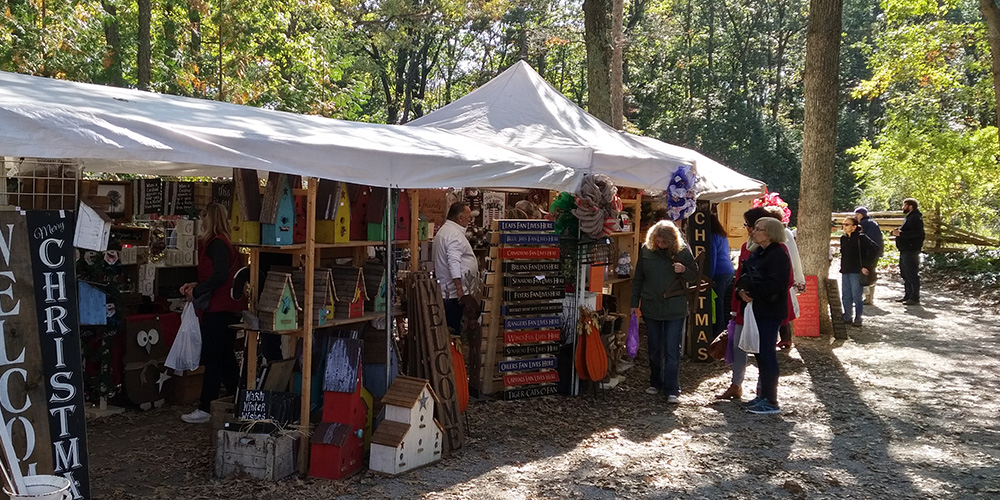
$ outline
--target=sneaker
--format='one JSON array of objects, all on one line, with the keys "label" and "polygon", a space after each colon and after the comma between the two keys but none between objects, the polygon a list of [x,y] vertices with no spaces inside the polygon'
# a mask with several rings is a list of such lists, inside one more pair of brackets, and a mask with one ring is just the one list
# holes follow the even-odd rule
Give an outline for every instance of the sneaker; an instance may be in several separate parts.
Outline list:
[{"label": "sneaker", "polygon": [[195,410],[187,414],[182,415],[181,418],[184,422],[194,424],[198,424],[205,423],[209,422],[211,417],[210,413],[203,411],[199,409],[195,409]]},{"label": "sneaker", "polygon": [[679,399],[677,395],[670,395],[668,396],[667,397],[667,403],[672,404],[679,404]]},{"label": "sneaker", "polygon": [[646,394],[653,395],[657,394],[660,392],[658,388],[652,387],[648,387],[645,391]]},{"label": "sneaker", "polygon": [[852,326],[860,328],[861,326],[862,328],[862,319],[860,318],[856,318],[851,324]]},{"label": "sneaker", "polygon": [[773,404],[766,400],[762,400],[756,404],[745,409],[750,413],[757,414],[778,414],[782,412],[779,406]]},{"label": "sneaker", "polygon": [[898,302],[900,303],[908,301],[910,299],[907,297],[902,297],[894,300],[896,301],[894,302]]},{"label": "sneaker", "polygon": [[765,400],[765,398],[759,395],[754,398],[753,399],[748,401],[741,404],[744,408],[748,408],[756,405],[761,402]]},{"label": "sneaker", "polygon": [[912,299],[908,299],[908,300],[902,302],[903,305],[918,305],[920,304],[919,300]]}]

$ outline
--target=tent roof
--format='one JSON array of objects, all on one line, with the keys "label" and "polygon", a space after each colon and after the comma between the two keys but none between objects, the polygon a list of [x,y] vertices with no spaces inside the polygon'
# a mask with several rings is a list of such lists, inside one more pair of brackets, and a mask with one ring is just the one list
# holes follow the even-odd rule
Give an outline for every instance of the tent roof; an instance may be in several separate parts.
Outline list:
[{"label": "tent roof", "polygon": [[632,137],[648,147],[672,155],[684,156],[692,162],[698,177],[698,198],[719,203],[757,197],[765,191],[766,184],[735,171],[696,151],[664,142],[653,138],[633,135]]},{"label": "tent roof", "polygon": [[540,187],[574,191],[581,175],[545,158],[438,130],[343,121],[204,100],[0,72],[0,155],[80,159],[87,171],[193,176],[230,176],[232,166],[317,177],[370,185],[409,188],[439,188],[443,186]]},{"label": "tent roof", "polygon": [[463,97],[425,116],[412,121],[408,125],[445,128],[469,137],[489,140],[539,154],[570,167],[588,172],[608,175],[616,185],[648,189],[665,189],[671,174],[681,165],[691,165],[689,158],[660,151],[651,151],[632,137],[617,131],[591,115],[564,96],[547,82],[524,61],[519,61],[495,78]]}]

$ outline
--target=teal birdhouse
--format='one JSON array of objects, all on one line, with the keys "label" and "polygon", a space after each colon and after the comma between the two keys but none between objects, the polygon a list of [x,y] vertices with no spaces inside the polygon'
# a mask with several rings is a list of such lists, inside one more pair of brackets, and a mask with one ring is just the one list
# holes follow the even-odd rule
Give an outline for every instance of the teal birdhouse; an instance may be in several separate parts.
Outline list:
[{"label": "teal birdhouse", "polygon": [[295,211],[295,204],[292,189],[287,175],[272,173],[269,177],[267,186],[262,204],[261,219],[261,243],[265,245],[277,245],[281,246],[294,244],[294,230],[296,218]]},{"label": "teal birdhouse", "polygon": [[269,272],[261,292],[257,310],[260,321],[260,330],[265,331],[273,331],[277,332],[294,330],[298,328],[298,314],[301,309],[298,304],[294,288],[291,273]]}]

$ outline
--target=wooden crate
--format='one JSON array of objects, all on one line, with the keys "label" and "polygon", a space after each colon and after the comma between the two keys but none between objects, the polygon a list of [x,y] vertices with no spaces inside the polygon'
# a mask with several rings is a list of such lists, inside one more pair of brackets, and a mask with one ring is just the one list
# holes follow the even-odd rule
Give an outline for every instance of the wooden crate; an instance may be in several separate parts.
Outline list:
[{"label": "wooden crate", "polygon": [[177,373],[171,378],[174,384],[170,402],[177,405],[187,405],[198,401],[201,395],[204,376],[205,367],[200,367],[196,370]]},{"label": "wooden crate", "polygon": [[213,441],[218,431],[223,430],[225,422],[235,420],[235,396],[229,396],[227,397],[218,399],[211,402],[210,408],[212,433]]},{"label": "wooden crate", "polygon": [[246,434],[234,431],[221,430],[217,432],[215,476],[221,479],[235,473],[245,473],[254,478],[273,481],[282,479],[295,473],[296,461],[294,445],[296,440],[290,436],[273,436],[265,434]]}]

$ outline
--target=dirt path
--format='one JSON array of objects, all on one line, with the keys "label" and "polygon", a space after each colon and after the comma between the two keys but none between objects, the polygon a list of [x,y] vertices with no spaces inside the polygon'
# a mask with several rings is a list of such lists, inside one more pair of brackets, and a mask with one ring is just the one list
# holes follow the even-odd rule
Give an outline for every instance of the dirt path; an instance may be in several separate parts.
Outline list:
[{"label": "dirt path", "polygon": [[[648,372],[642,351],[627,379],[619,388],[577,398],[551,397],[542,399],[472,404],[469,411],[470,439],[466,451],[434,465],[393,479],[366,472],[343,482],[299,478],[273,483],[240,478],[212,479],[213,459],[207,430],[182,424],[177,417],[188,408],[166,408],[147,413],[131,413],[90,424],[91,469],[95,498],[230,498],[275,499],[364,498],[493,499],[579,498],[995,498],[1000,496],[1000,369],[997,315],[984,314],[966,298],[926,286],[921,307],[905,307],[891,300],[901,296],[901,288],[892,277],[882,282],[874,307],[867,307],[865,327],[850,330],[851,340],[800,339],[790,354],[781,356],[780,392],[784,413],[773,417],[745,414],[735,402],[715,402],[712,396],[728,385],[729,370],[723,364],[682,364],[682,404],[672,407],[644,393]],[[745,389],[756,384],[756,369],[749,368]]]}]

